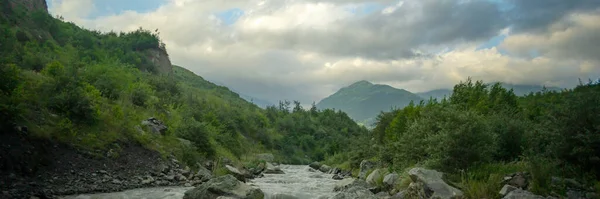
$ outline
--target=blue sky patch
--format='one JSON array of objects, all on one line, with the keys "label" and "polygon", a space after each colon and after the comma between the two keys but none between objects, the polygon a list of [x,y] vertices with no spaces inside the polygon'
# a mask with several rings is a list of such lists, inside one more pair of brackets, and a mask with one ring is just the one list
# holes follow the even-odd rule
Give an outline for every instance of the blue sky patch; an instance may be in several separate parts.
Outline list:
[{"label": "blue sky patch", "polygon": [[235,24],[240,17],[244,14],[244,11],[238,8],[234,8],[219,12],[214,15],[223,22],[224,25],[230,25]]},{"label": "blue sky patch", "polygon": [[385,8],[386,6],[380,3],[372,2],[368,2],[366,3],[354,4],[350,6],[347,6],[346,9],[347,11],[357,15],[360,16],[368,15],[377,12],[379,12]]},{"label": "blue sky patch", "polygon": [[[125,11],[135,11],[139,13],[143,13],[153,11],[160,7],[161,5],[165,4],[167,0],[94,0],[93,2],[95,9],[87,18],[95,18],[103,16],[114,15],[122,13]],[[53,1],[47,1],[49,7],[53,7]]]},{"label": "blue sky patch", "polygon": [[497,46],[504,41],[504,39],[508,36],[504,35],[500,35],[493,37],[489,40],[478,47],[477,48],[476,50],[489,49]]}]

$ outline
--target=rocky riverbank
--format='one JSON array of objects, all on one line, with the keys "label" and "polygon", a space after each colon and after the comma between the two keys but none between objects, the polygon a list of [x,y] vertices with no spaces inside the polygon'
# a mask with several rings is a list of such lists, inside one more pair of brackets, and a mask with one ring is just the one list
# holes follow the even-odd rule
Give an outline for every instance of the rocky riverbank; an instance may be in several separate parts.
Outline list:
[{"label": "rocky riverbank", "polygon": [[68,195],[84,193],[113,192],[137,188],[161,186],[191,186],[199,184],[204,180],[208,180],[204,173],[200,172],[196,173],[185,167],[173,158],[162,158],[159,153],[146,149],[138,144],[128,143],[118,143],[120,150],[116,156],[110,154],[98,152],[81,151],[69,146],[42,139],[32,139],[25,135],[14,134],[12,135],[4,135],[0,143],[0,179],[1,198],[28,198],[33,196],[40,198],[55,198],[61,195]]}]

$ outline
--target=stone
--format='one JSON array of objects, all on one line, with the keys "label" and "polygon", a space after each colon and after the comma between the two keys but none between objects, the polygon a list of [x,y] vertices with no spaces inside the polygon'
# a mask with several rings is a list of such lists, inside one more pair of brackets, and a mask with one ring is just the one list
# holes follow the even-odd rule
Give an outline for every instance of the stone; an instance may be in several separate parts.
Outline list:
[{"label": "stone", "polygon": [[184,193],[183,199],[211,199],[223,196],[235,198],[256,199],[264,199],[264,193],[259,189],[250,186],[238,180],[233,176],[228,174],[220,177],[214,178],[203,184],[193,189],[189,190]]},{"label": "stone", "polygon": [[505,199],[544,199],[544,197],[536,195],[528,191],[526,191],[521,189],[517,189],[512,191],[502,198]]},{"label": "stone", "polygon": [[334,187],[334,191],[337,192],[346,190],[352,187],[353,187],[357,186],[366,188],[368,186],[366,182],[364,180],[351,178],[345,178],[345,179],[338,181]]},{"label": "stone", "polygon": [[525,189],[526,189],[528,185],[528,181],[527,180],[523,175],[518,175],[518,174],[514,176],[509,180],[508,180],[507,184],[518,188]]},{"label": "stone", "polygon": [[385,187],[389,189],[390,188],[394,187],[397,183],[400,178],[400,175],[396,173],[393,173],[386,175],[383,180],[383,183]]},{"label": "stone", "polygon": [[337,194],[330,199],[377,199],[377,197],[370,191],[364,187],[358,186],[354,186]]},{"label": "stone", "polygon": [[331,167],[327,165],[324,165],[323,163],[319,169],[321,172],[326,173],[330,172],[331,171]]},{"label": "stone", "polygon": [[187,187],[191,187],[193,185],[190,183],[185,183],[184,186]]},{"label": "stone", "polygon": [[318,162],[311,162],[313,163],[309,164],[309,167],[315,170],[320,170],[321,166],[322,165]]},{"label": "stone", "polygon": [[147,185],[153,183],[155,181],[154,178],[153,178],[150,176],[146,176],[146,179],[142,180],[142,182],[140,182],[144,185]]},{"label": "stone", "polygon": [[431,197],[443,199],[447,199],[462,198],[463,196],[463,192],[447,184],[443,180],[443,173],[434,170],[430,170],[422,168],[412,168],[408,173],[410,177],[413,182],[422,182],[425,193]]},{"label": "stone", "polygon": [[225,165],[225,166],[228,171],[228,173],[232,175],[237,179],[243,182],[246,182],[246,176],[241,171],[234,167],[229,165]]},{"label": "stone", "polygon": [[345,178],[339,174],[334,174],[336,175],[333,175],[332,179],[337,180],[341,180]]},{"label": "stone", "polygon": [[506,195],[512,191],[513,191],[515,190],[519,188],[506,184],[508,185],[504,185],[500,191],[499,190],[499,194],[502,196],[505,196]]},{"label": "stone", "polygon": [[363,160],[360,164],[360,169],[358,178],[361,179],[366,179],[367,175],[367,172],[374,168],[375,167],[375,163],[371,161],[367,160]]},{"label": "stone", "polygon": [[181,181],[181,182],[189,180],[184,176],[185,175],[179,174],[175,177],[177,181]]},{"label": "stone", "polygon": [[211,171],[202,166],[200,166],[198,170],[198,172],[196,172],[195,177],[197,177],[200,181],[205,182],[211,179],[212,179],[213,175]]},{"label": "stone", "polygon": [[169,175],[164,178],[169,181],[174,181],[175,180],[175,176],[173,175]]},{"label": "stone", "polygon": [[370,173],[366,179],[366,182],[370,185],[377,185],[378,180],[383,178],[382,173],[383,173],[382,169],[375,169],[374,171]]},{"label": "stone", "polygon": [[266,169],[264,171],[265,174],[285,174],[284,171],[282,171],[279,167],[272,165],[273,164],[267,162],[266,165]]},{"label": "stone", "polygon": [[141,125],[146,128],[146,131],[149,131],[153,133],[158,134],[164,135],[164,134],[168,128],[167,127],[163,122],[153,117],[151,117],[141,122]]}]

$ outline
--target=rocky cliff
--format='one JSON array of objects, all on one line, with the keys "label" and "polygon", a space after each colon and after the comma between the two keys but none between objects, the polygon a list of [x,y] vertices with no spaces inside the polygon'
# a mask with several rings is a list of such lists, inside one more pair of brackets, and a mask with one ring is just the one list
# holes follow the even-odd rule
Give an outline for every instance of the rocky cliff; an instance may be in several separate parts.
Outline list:
[{"label": "rocky cliff", "polygon": [[153,49],[149,49],[145,50],[147,57],[156,67],[157,71],[161,74],[169,74],[169,75],[173,73],[173,68],[170,60],[166,50],[164,47],[160,47],[162,48]]},{"label": "rocky cliff", "polygon": [[3,5],[4,4],[7,3],[7,5],[10,5],[13,9],[19,6],[23,6],[28,12],[40,10],[43,10],[47,12],[48,9],[47,4],[45,0],[2,0]]}]

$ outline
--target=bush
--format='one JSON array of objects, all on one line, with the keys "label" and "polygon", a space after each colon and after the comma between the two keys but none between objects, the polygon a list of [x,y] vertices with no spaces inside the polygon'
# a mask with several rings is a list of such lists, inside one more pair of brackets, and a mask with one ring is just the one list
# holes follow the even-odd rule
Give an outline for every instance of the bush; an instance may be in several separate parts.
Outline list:
[{"label": "bush", "polygon": [[176,131],[179,137],[189,140],[192,142],[199,152],[210,158],[214,157],[216,155],[216,151],[210,142],[209,136],[211,133],[209,128],[206,123],[201,123],[194,120],[183,121],[183,125],[179,127]]}]

